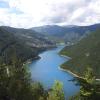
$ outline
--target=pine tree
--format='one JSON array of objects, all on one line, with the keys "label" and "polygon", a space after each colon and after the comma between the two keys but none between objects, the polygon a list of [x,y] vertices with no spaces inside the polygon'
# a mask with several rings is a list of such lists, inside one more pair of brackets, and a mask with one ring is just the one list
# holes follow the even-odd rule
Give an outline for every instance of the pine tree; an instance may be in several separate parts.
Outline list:
[{"label": "pine tree", "polygon": [[[85,72],[83,77],[82,78],[78,78],[74,81],[77,81],[80,86],[80,92],[76,95],[70,98],[72,99],[69,100],[99,100],[100,96],[100,94],[99,94],[98,93],[98,88],[100,88],[100,85],[98,85],[96,84],[96,80],[92,69],[91,68],[87,68],[87,70]],[[99,92],[100,93],[100,90]]]},{"label": "pine tree", "polygon": [[8,88],[9,77],[7,73],[7,69],[4,63],[3,64],[1,57],[0,60],[0,100],[4,100],[7,99],[8,100],[9,96],[8,98],[8,91],[9,93]]},{"label": "pine tree", "polygon": [[[93,94],[94,96],[95,90],[94,86],[95,78],[92,68],[91,70],[91,68],[87,68],[86,73],[85,71],[84,78],[83,76],[84,82],[82,84],[80,81],[80,85],[81,83],[82,85],[80,89],[80,92],[83,97],[84,95],[84,98],[89,98],[90,97],[91,98]],[[85,83],[85,84],[84,85],[84,83]]]},{"label": "pine tree", "polygon": [[62,83],[58,82],[60,81],[55,81],[55,83],[51,90],[48,92],[48,96],[47,100],[65,100],[64,95],[64,93],[62,87],[63,86]]},{"label": "pine tree", "polygon": [[[11,59],[10,63],[6,63],[5,60],[4,62],[1,56],[0,63],[0,100],[35,100],[33,99],[38,100],[40,96],[42,96],[43,91],[44,91],[41,84],[33,84],[30,77],[30,72],[29,74],[27,66],[23,65],[23,62],[19,59],[17,58],[16,53],[12,53],[11,58]],[[33,88],[34,87],[36,88]]]}]

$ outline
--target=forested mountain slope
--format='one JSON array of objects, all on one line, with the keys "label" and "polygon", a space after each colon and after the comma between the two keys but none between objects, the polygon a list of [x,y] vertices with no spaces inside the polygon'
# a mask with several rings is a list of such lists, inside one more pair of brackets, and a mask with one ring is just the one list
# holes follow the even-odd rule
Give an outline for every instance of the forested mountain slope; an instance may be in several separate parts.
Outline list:
[{"label": "forested mountain slope", "polygon": [[15,52],[18,57],[19,58],[23,60],[24,62],[27,59],[37,57],[38,53],[41,51],[46,49],[47,48],[54,46],[54,44],[50,41],[46,39],[45,38],[44,36],[40,35],[34,31],[26,29],[18,29],[10,27],[2,26],[0,28],[0,56],[4,56],[6,57],[5,60],[7,61],[11,59],[13,53]]},{"label": "forested mountain slope", "polygon": [[95,73],[96,77],[100,78],[100,29],[96,31],[90,34],[90,35],[83,39],[75,45],[69,47],[65,47],[60,53],[63,55],[65,55],[71,57],[72,59],[67,62],[65,62],[62,66],[62,68],[67,69],[79,75],[82,75],[84,71],[87,67],[89,67],[93,68],[93,69]]}]

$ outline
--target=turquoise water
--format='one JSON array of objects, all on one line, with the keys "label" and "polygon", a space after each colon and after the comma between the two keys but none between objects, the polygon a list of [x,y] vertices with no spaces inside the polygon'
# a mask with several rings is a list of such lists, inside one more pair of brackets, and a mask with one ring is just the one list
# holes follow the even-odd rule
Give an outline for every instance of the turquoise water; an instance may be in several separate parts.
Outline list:
[{"label": "turquoise water", "polygon": [[67,60],[68,60],[67,56],[66,58],[59,55],[58,53],[63,47],[64,46],[60,46],[54,49],[49,50],[44,52],[39,55],[41,58],[41,59],[33,61],[30,65],[30,67],[32,78],[34,81],[41,82],[45,88],[45,89],[49,89],[53,84],[55,80],[59,80],[59,81],[63,82],[64,94],[65,92],[66,97],[69,97],[75,94],[79,91],[79,87],[75,85],[72,81],[68,81],[72,79],[73,79],[73,75],[70,74],[66,72],[62,71],[58,69],[60,65],[66,61]]}]

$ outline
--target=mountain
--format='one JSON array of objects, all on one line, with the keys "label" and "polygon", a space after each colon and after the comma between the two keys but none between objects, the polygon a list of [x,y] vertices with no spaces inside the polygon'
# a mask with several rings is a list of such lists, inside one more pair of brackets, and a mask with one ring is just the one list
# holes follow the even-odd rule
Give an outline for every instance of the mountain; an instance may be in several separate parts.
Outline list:
[{"label": "mountain", "polygon": [[13,33],[15,37],[19,38],[19,39],[24,41],[25,43],[25,44],[29,45],[33,47],[44,47],[47,48],[45,47],[49,48],[47,47],[51,46],[55,44],[51,41],[49,40],[48,39],[47,37],[43,35],[38,33],[39,32],[35,32],[34,30],[19,28],[15,28],[3,26],[1,26],[2,29],[8,31],[9,33]]},{"label": "mountain", "polygon": [[50,37],[50,38],[54,38],[55,40],[62,41],[67,43],[68,42],[73,42],[79,40],[86,35],[91,32],[95,31],[95,30],[100,28],[100,24],[93,24],[95,25],[85,26],[77,26],[73,25],[65,26],[51,25],[49,25],[37,27],[30,28],[44,35],[46,35]]},{"label": "mountain", "polygon": [[11,59],[13,51],[15,51],[17,56],[24,61],[28,59],[37,57],[39,52],[48,48],[50,48],[54,46],[54,43],[53,43],[47,39],[46,38],[45,36],[38,33],[32,30],[26,29],[21,29],[15,28],[4,26],[0,26],[0,56],[2,56],[6,55],[7,57],[5,58],[10,59]]},{"label": "mountain", "polygon": [[72,72],[82,76],[83,73],[87,67],[89,67],[93,68],[95,74],[97,78],[100,78],[100,29],[90,34],[86,37],[81,40],[76,44],[68,47],[68,46],[65,47],[60,53],[60,54],[65,55],[71,57],[71,59],[67,62],[65,62],[62,66],[62,68],[72,71]]}]

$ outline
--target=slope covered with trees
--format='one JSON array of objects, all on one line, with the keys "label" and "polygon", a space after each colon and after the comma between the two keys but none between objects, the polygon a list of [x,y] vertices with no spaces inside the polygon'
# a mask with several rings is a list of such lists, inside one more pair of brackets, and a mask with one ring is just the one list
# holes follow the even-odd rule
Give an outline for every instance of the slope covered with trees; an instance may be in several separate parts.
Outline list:
[{"label": "slope covered with trees", "polygon": [[[13,55],[14,59],[13,58],[10,64],[8,64],[4,63],[2,57],[0,57],[0,100],[67,100],[64,95],[63,88],[63,84],[61,82],[57,81],[55,81],[55,84],[48,90],[44,90],[43,86],[39,83],[32,82],[31,77],[30,79],[30,74],[26,65],[23,66],[23,64],[20,59],[17,59],[15,55],[14,57]],[[78,94],[70,98],[70,100],[99,100],[100,96],[100,84],[97,84],[95,81],[95,76],[93,76],[93,73],[91,69],[90,69],[86,71],[83,78],[75,78],[74,82],[75,81],[79,83],[76,84],[79,84],[81,86],[80,91]]]},{"label": "slope covered with trees", "polygon": [[[25,40],[21,37],[18,37],[21,35],[16,35],[12,32],[10,32],[1,27],[0,30],[0,100],[66,100],[63,90],[63,85],[61,82],[57,81],[55,81],[55,84],[48,90],[44,90],[43,86],[39,83],[36,83],[31,80],[31,77],[27,67],[23,62],[30,58],[34,58],[38,56],[39,51],[44,50],[43,49],[39,47],[35,47],[26,43],[26,39]],[[92,73],[91,70],[88,70],[83,78],[77,80],[79,85],[81,85],[81,88],[79,94],[76,94],[78,95],[72,97],[71,100],[100,100],[98,99],[100,96],[100,85],[98,85],[94,84],[95,78]],[[93,45],[92,41],[95,40],[95,41],[99,39],[100,35],[99,36],[99,31],[96,32],[92,34],[84,40],[82,40],[83,45],[85,40],[88,39],[90,44],[91,42],[93,46],[97,47],[100,42],[95,42]],[[98,53],[96,50],[96,57],[100,57],[98,56],[99,54],[99,48],[96,48],[97,51],[98,49]],[[91,52],[84,54],[88,57],[89,57],[92,51]],[[66,54],[65,50],[61,53]],[[68,49],[68,50],[72,48],[73,46]],[[92,37],[92,39],[94,40],[90,41]],[[29,43],[30,41],[27,40]],[[82,52],[81,49],[80,52]],[[88,42],[87,44],[89,45]],[[93,49],[88,49],[91,50]],[[91,45],[90,47],[92,47]],[[88,50],[87,48],[86,50]]]},{"label": "slope covered with trees", "polygon": [[51,88],[53,89],[48,90],[44,90],[44,89],[41,84],[36,82],[32,82],[30,74],[28,70],[28,68],[25,64],[24,66],[22,61],[21,63],[21,59],[18,59],[15,55],[15,53],[12,57],[14,58],[12,59],[10,64],[6,63],[5,62],[2,57],[1,55],[0,58],[0,100],[51,100],[52,97],[52,100],[64,100],[64,94],[62,90],[62,85],[61,83],[57,81],[56,83],[55,81],[55,85]]},{"label": "slope covered with trees", "polygon": [[41,47],[48,48],[49,46],[53,46],[54,44],[52,41],[48,40],[49,39],[45,36],[41,34],[40,34],[37,32],[33,30],[21,28],[16,28],[4,26],[1,26],[0,29],[1,27],[3,31],[4,30],[10,33],[11,33],[17,38],[22,41],[24,41],[24,45],[25,44],[29,46],[36,47]]},{"label": "slope covered with trees", "polygon": [[76,44],[72,46],[66,47],[60,52],[63,56],[64,55],[71,57],[71,58],[67,63],[66,61],[63,65],[62,63],[62,68],[72,71],[72,72],[82,76],[82,75],[84,71],[87,67],[91,67],[94,71],[97,78],[100,78],[100,30],[98,30],[92,33],[88,36],[80,41]]},{"label": "slope covered with trees", "polygon": [[81,78],[77,77],[77,79],[76,77],[74,81],[75,81],[77,85],[80,85],[80,89],[79,93],[78,93],[74,96],[71,97],[70,100],[99,100],[100,98],[100,82],[97,82],[95,78],[94,73],[92,69],[88,67],[84,73],[83,77]]},{"label": "slope covered with trees", "polygon": [[15,51],[18,58],[22,59],[24,61],[28,59],[37,57],[38,53],[41,51],[54,46],[54,45],[55,44],[50,41],[46,39],[45,38],[44,36],[40,35],[34,31],[33,31],[26,29],[18,29],[10,27],[2,26],[0,28],[0,55],[6,55],[4,59],[9,62],[12,56],[11,55],[13,51]]}]

